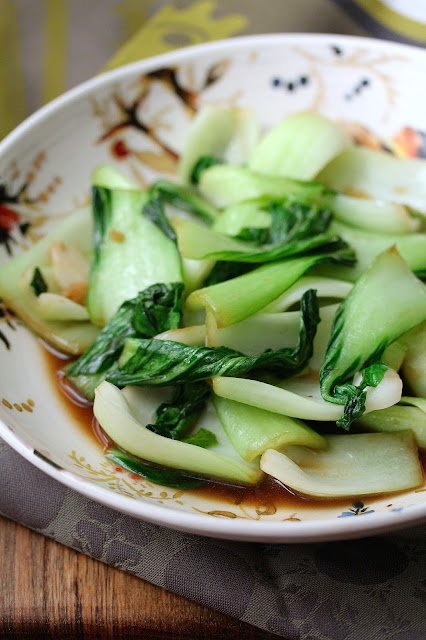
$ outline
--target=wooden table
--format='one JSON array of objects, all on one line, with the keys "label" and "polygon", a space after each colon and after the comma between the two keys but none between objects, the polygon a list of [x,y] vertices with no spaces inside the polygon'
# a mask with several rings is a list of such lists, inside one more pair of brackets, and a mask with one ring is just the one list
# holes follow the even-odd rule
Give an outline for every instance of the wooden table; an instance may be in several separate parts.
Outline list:
[{"label": "wooden table", "polygon": [[187,640],[198,639],[221,640],[228,638],[239,640],[271,640],[277,637],[169,592],[142,580],[94,560],[0,516],[0,638],[5,639],[58,640],[133,640]]}]

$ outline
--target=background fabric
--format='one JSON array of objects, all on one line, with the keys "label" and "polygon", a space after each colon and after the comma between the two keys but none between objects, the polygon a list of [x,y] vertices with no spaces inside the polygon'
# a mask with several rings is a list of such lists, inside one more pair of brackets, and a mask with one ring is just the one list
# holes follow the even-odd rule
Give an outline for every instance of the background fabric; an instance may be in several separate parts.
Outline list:
[{"label": "background fabric", "polygon": [[290,640],[424,640],[426,636],[426,527],[419,527],[391,535],[371,537],[356,541],[292,545],[239,543],[206,538],[174,531],[137,520],[97,504],[67,488],[45,475],[3,443],[0,447],[0,512],[5,515],[90,556],[136,575],[157,585]]},{"label": "background fabric", "polygon": [[[217,541],[177,532],[135,520],[99,505],[70,490],[38,471],[0,440],[0,509],[1,513],[86,554],[288,639],[321,640],[424,640],[426,636],[426,544],[425,527],[359,541],[308,545],[266,545]],[[174,3],[161,0],[0,0],[0,138],[40,105],[105,68],[110,68],[181,46],[250,33],[283,32],[320,32],[382,36],[406,42],[426,43],[426,6],[417,0],[277,0],[178,0]]]}]

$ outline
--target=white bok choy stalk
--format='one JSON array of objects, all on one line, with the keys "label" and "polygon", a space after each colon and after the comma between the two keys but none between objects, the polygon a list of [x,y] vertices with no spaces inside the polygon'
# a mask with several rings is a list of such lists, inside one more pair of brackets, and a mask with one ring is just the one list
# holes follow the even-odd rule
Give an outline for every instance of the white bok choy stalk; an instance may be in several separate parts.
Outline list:
[{"label": "white bok choy stalk", "polygon": [[414,397],[402,396],[400,402],[395,405],[385,409],[364,414],[361,418],[356,421],[355,425],[367,431],[380,432],[400,431],[406,429],[411,429],[416,439],[418,447],[426,450],[426,399]]},{"label": "white bok choy stalk", "polygon": [[215,409],[224,429],[233,445],[242,458],[248,461],[253,460],[270,448],[278,449],[284,446],[293,445],[302,445],[316,449],[326,448],[327,444],[324,438],[300,420],[261,409],[214,395],[213,402]]},{"label": "white bok choy stalk", "polygon": [[215,160],[223,160],[232,164],[243,164],[257,143],[260,133],[260,123],[251,111],[235,107],[221,107],[214,105],[205,105],[195,117],[190,126],[179,162],[179,177],[184,184],[192,181],[193,170],[201,157],[208,156]]},{"label": "white bok choy stalk", "polygon": [[[279,384],[275,385],[261,381],[244,378],[215,376],[212,380],[213,390],[219,396],[284,415],[304,420],[323,421],[337,421],[343,417],[343,408],[326,401],[322,398],[317,372],[288,379]],[[376,411],[396,404],[401,399],[402,383],[397,373],[389,368],[377,388],[366,388],[366,411]]]},{"label": "white bok choy stalk", "polygon": [[273,127],[263,136],[250,155],[248,165],[251,170],[266,174],[279,175],[302,180],[311,180],[336,156],[352,144],[349,135],[335,123],[317,113],[311,112],[304,112],[290,115],[277,125]]},{"label": "white bok choy stalk", "polygon": [[351,225],[356,228],[378,233],[388,233],[409,234],[419,229],[422,224],[416,214],[411,212],[401,201],[394,202],[392,198],[356,197],[332,191],[323,182],[295,180],[286,176],[264,174],[246,168],[227,165],[217,165],[206,168],[200,176],[199,188],[202,195],[214,205],[225,210],[215,224],[215,229],[227,233],[239,233],[237,213],[242,215],[241,220],[243,224],[246,217],[250,221],[252,226],[262,227],[267,226],[268,202],[275,199],[285,199],[294,201],[315,203],[319,206],[329,209],[337,220]]},{"label": "white bok choy stalk", "polygon": [[[283,347],[293,347],[297,342],[300,320],[300,311],[278,313],[259,313],[231,326],[223,328],[218,328],[213,315],[208,311],[206,319],[206,346],[225,346],[249,355],[256,355],[268,349],[278,350]],[[310,369],[317,371],[321,368],[331,331],[332,324],[339,305],[329,305],[319,308],[320,323],[317,328],[313,344],[313,354],[308,363]]]},{"label": "white bok choy stalk", "polygon": [[425,322],[408,334],[406,342],[407,351],[402,364],[402,374],[412,394],[426,399],[426,322]]},{"label": "white bok choy stalk", "polygon": [[[84,208],[76,211],[58,224],[44,238],[0,268],[0,296],[7,307],[15,312],[31,329],[42,337],[50,344],[62,351],[71,355],[77,355],[84,352],[93,342],[100,331],[87,320],[87,312],[81,305],[61,299],[59,287],[55,280],[50,257],[50,251],[52,244],[57,242],[66,247],[78,246],[82,253],[86,255],[91,251],[93,242],[93,225],[89,208]],[[29,284],[37,268],[46,284],[47,290],[37,296]],[[40,303],[40,297],[48,293],[52,294],[43,298]]]},{"label": "white bok choy stalk", "polygon": [[412,432],[408,430],[391,433],[381,433],[334,435],[324,436],[328,446],[324,451],[298,446],[289,446],[282,453],[271,448],[263,454],[260,463],[262,470],[298,493],[321,498],[328,498],[385,493],[410,489],[420,486],[423,480],[422,468],[419,460],[416,443]]},{"label": "white bok choy stalk", "polygon": [[[344,416],[337,424],[347,430],[351,423],[362,415],[366,407],[366,387],[377,387],[382,380],[387,368],[383,361],[383,354],[386,347],[426,319],[426,286],[413,274],[394,246],[378,256],[372,265],[364,272],[340,306],[335,318],[331,335],[320,374],[321,393],[325,400],[346,406]],[[359,373],[358,379],[354,376]]]},{"label": "white bok choy stalk", "polygon": [[186,306],[189,311],[196,311],[203,308],[212,313],[219,328],[226,327],[241,321],[259,311],[275,300],[287,290],[307,271],[314,266],[323,262],[341,262],[352,261],[352,251],[343,249],[334,253],[323,253],[298,257],[287,260],[270,263],[257,268],[251,272],[214,285],[202,288],[190,294],[186,300]]},{"label": "white bok choy stalk", "polygon": [[241,459],[230,444],[226,445],[227,438],[212,408],[209,415],[204,412],[199,422],[210,430],[214,430],[220,444],[209,449],[205,449],[196,445],[165,437],[148,430],[145,425],[152,422],[152,417],[158,405],[152,402],[153,395],[152,390],[141,388],[130,389],[124,392],[104,380],[95,390],[94,414],[102,427],[116,445],[143,460],[196,474],[205,475],[241,483],[256,483],[262,475],[257,462],[249,463]]},{"label": "white bok choy stalk", "polygon": [[357,257],[356,265],[350,266],[343,265],[331,270],[326,266],[318,268],[321,274],[336,276],[352,281],[356,280],[374,260],[379,254],[394,245],[414,273],[422,274],[426,273],[426,233],[401,234],[387,233],[376,233],[365,230],[358,229],[334,220],[330,226],[330,230],[337,234],[353,248]]},{"label": "white bok choy stalk", "polygon": [[322,298],[337,299],[344,299],[353,286],[352,283],[334,278],[330,278],[319,276],[303,276],[280,296],[259,312],[262,313],[275,313],[285,311],[296,303],[298,303],[305,292],[310,289],[316,290],[318,300]]},{"label": "white bok choy stalk", "polygon": [[377,200],[369,198],[361,198],[353,197],[343,194],[335,194],[332,199],[332,208],[334,216],[338,221],[351,225],[358,228],[378,233],[394,233],[403,234],[417,232],[421,226],[421,221],[418,216],[412,215],[408,209],[403,205],[393,202],[387,202],[383,200]]},{"label": "white bok choy stalk", "polygon": [[353,146],[345,150],[327,165],[316,178],[331,188],[341,191],[356,191],[376,199],[404,204],[426,214],[426,163],[425,159],[398,158],[386,152],[373,150],[357,146]]}]

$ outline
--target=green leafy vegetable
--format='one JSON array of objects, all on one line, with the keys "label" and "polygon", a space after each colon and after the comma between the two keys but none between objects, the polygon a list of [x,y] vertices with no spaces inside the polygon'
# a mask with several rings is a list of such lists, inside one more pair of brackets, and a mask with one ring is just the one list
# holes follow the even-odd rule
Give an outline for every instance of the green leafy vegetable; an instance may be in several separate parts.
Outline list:
[{"label": "green leafy vegetable", "polygon": [[171,329],[177,329],[180,324],[182,316],[184,284],[179,282],[170,284],[157,284],[153,285],[138,295],[131,322],[134,328],[139,335],[147,337],[152,337],[158,334]]},{"label": "green leafy vegetable", "polygon": [[104,327],[124,302],[133,299],[141,291],[154,284],[182,281],[181,259],[175,244],[163,229],[149,219],[149,215],[143,215],[143,209],[152,210],[146,193],[135,190],[116,189],[112,190],[101,187],[93,187],[94,247],[94,258],[90,275],[87,305],[92,322]]},{"label": "green leafy vegetable", "polygon": [[[212,450],[157,435],[146,428],[147,419],[147,406],[152,407],[152,396],[158,390],[130,387],[122,391],[104,380],[96,389],[93,411],[96,418],[111,440],[120,448],[144,460],[199,475],[207,475],[242,483],[256,483],[261,475],[258,464],[247,463],[235,452],[227,439],[223,438],[223,430],[214,412],[205,411],[202,419],[205,425],[218,436],[219,445]],[[128,398],[133,395],[137,401],[137,407]]]},{"label": "green leafy vegetable", "polygon": [[422,470],[413,434],[408,430],[392,433],[379,433],[335,435],[325,436],[328,447],[322,451],[317,451],[296,445],[287,447],[283,453],[270,449],[263,454],[260,463],[262,470],[301,494],[322,497],[354,496],[405,490],[422,484]]},{"label": "green leafy vegetable", "polygon": [[159,197],[162,202],[170,203],[181,209],[188,211],[210,224],[217,219],[219,214],[217,210],[191,187],[184,186],[164,180],[159,180],[151,186],[149,192],[152,197]]},{"label": "green leafy vegetable", "polygon": [[335,275],[341,273],[345,279],[355,281],[375,259],[382,252],[394,245],[402,257],[417,276],[426,270],[426,233],[406,233],[402,234],[392,233],[377,233],[366,230],[357,229],[341,222],[333,221],[329,230],[339,236],[353,248],[357,257],[357,263],[351,267],[339,267]]},{"label": "green leafy vegetable", "polygon": [[93,399],[96,386],[106,377],[107,372],[114,368],[123,349],[126,339],[131,336],[144,337],[151,337],[168,330],[178,328],[181,320],[183,299],[183,283],[173,283],[168,285],[164,284],[156,284],[139,293],[137,297],[123,303],[119,309],[100,333],[94,342],[78,360],[65,368],[66,375],[72,384],[87,398]]},{"label": "green leafy vegetable", "polygon": [[222,161],[215,157],[207,155],[203,155],[205,156],[201,156],[194,166],[191,173],[190,180],[192,184],[198,185],[202,172],[206,169],[221,163]]},{"label": "green leafy vegetable", "polygon": [[[349,248],[347,243],[333,233],[320,232],[330,221],[329,212],[308,207],[307,211],[314,214],[310,220],[304,220],[305,224],[301,224],[299,228],[290,224],[287,216],[278,215],[273,218],[272,227],[268,230],[251,228],[243,230],[238,238],[232,238],[217,231],[209,229],[189,220],[177,219],[173,221],[177,235],[179,250],[183,257],[197,260],[210,259],[238,262],[261,263],[275,261],[291,257],[322,252],[333,253]],[[285,209],[279,208],[279,213],[284,213]],[[259,246],[265,238],[268,242]]]},{"label": "green leafy vegetable", "polygon": [[[382,355],[387,346],[399,337],[419,324],[426,318],[426,287],[416,278],[394,247],[380,255],[358,280],[338,310],[333,325],[331,337],[326,352],[323,366],[320,372],[321,393],[325,400],[339,404],[345,405],[344,416],[336,423],[345,429],[364,412],[366,396],[366,387],[376,387],[383,378],[386,368],[382,361]],[[354,377],[359,371],[361,375],[360,382],[355,382]]]},{"label": "green leafy vegetable", "polygon": [[250,200],[267,196],[275,198],[295,197],[298,201],[315,202],[319,205],[327,203],[332,191],[319,182],[313,181],[303,181],[275,175],[267,175],[253,171],[247,168],[227,165],[216,165],[205,170],[201,175],[199,186],[201,194],[216,207],[221,208],[227,207],[245,200]]},{"label": "green leafy vegetable", "polygon": [[205,282],[205,286],[208,287],[245,274],[254,269],[256,265],[247,263],[227,261],[217,261],[211,271]]},{"label": "green leafy vegetable", "polygon": [[266,174],[281,175],[293,178],[304,179],[311,179],[338,154],[351,144],[350,136],[337,124],[315,112],[303,112],[290,115],[267,132],[253,150],[249,162],[250,169]]},{"label": "green leafy vegetable", "polygon": [[187,489],[198,488],[204,485],[205,481],[188,476],[181,472],[171,469],[164,468],[142,460],[118,448],[111,447],[106,454],[106,457],[123,468],[135,474],[143,477],[154,483],[164,486],[181,489]]},{"label": "green leafy vegetable", "polygon": [[169,238],[174,242],[176,242],[176,235],[165,214],[161,197],[155,195],[151,195],[143,208],[143,215],[152,222]]},{"label": "green leafy vegetable", "polygon": [[269,448],[279,449],[290,444],[297,444],[319,449],[324,448],[326,443],[322,436],[299,420],[283,415],[214,395],[213,402],[218,416],[224,429],[232,443],[243,459],[250,461],[261,455]]},{"label": "green leafy vegetable", "polygon": [[323,169],[317,178],[331,187],[343,192],[349,189],[364,193],[368,196],[382,200],[407,205],[424,213],[426,212],[426,188],[426,166],[424,159],[414,158],[398,158],[389,153],[356,146],[351,146],[336,157]]},{"label": "green leafy vegetable", "polygon": [[193,382],[210,378],[217,375],[236,376],[260,369],[266,369],[284,378],[297,374],[304,368],[312,355],[314,338],[319,320],[318,305],[315,292],[310,290],[302,296],[299,336],[296,348],[283,348],[276,351],[267,350],[258,356],[249,356],[225,347],[193,347],[169,341],[129,338],[126,342],[125,347],[119,361],[119,368],[112,371],[108,376],[109,381],[119,386],[139,384],[150,386],[160,386]]},{"label": "green leafy vegetable", "polygon": [[267,209],[271,217],[271,226],[267,229],[255,229],[257,228],[244,229],[238,234],[237,238],[250,239],[245,237],[248,230],[253,240],[257,231],[262,244],[269,244],[273,245],[287,243],[323,233],[327,230],[331,222],[332,217],[331,213],[328,209],[322,208],[314,204],[308,204],[304,202],[295,201],[291,199],[281,199],[279,200],[271,200]]},{"label": "green leafy vegetable", "polygon": [[404,339],[408,348],[402,364],[402,373],[404,380],[411,392],[411,395],[419,396],[426,399],[426,323],[424,323],[406,336],[407,340]]},{"label": "green leafy vegetable", "polygon": [[[264,198],[257,201],[250,201],[243,204],[245,208],[238,217],[247,217],[247,213],[255,219],[254,212],[264,214],[263,209],[267,210],[270,221],[269,226],[255,227],[243,227],[234,238],[258,245],[273,245],[284,244],[291,241],[296,242],[304,237],[314,236],[326,232],[331,220],[331,213],[326,209],[322,209],[316,206],[286,199],[274,200]],[[212,269],[206,281],[205,286],[216,284],[244,274],[253,269],[249,265],[230,260],[219,260]],[[287,253],[291,255],[302,252],[316,250],[332,250],[332,245],[315,247],[318,237],[310,244],[294,244],[286,249]],[[215,229],[222,230],[221,224],[215,224]],[[334,246],[339,247],[344,246],[337,242]],[[268,256],[274,258],[274,250]],[[227,226],[224,222],[224,233],[226,233]],[[232,223],[232,214],[230,219]]]},{"label": "green leafy vegetable", "polygon": [[42,293],[47,292],[48,288],[47,284],[39,268],[35,267],[32,279],[30,285],[33,289],[36,296],[38,296]]},{"label": "green leafy vegetable", "polygon": [[328,254],[310,255],[264,265],[250,272],[223,282],[202,288],[190,294],[186,300],[187,309],[195,311],[203,307],[208,311],[212,313],[219,328],[226,327],[241,321],[264,308],[276,299],[291,286],[307,271],[314,266],[328,261],[338,264],[354,264],[354,255],[352,250],[344,249],[336,253]]},{"label": "green leafy vegetable", "polygon": [[212,432],[204,428],[200,428],[198,431],[189,437],[182,440],[183,442],[201,447],[206,448],[217,445],[218,441],[216,435]]},{"label": "green leafy vegetable", "polygon": [[210,394],[210,388],[205,382],[198,382],[197,383],[185,385],[179,385],[174,388],[171,400],[160,404],[156,412],[156,420],[154,424],[148,424],[147,428],[160,435],[174,439],[182,439],[194,424],[205,405],[206,401]]}]

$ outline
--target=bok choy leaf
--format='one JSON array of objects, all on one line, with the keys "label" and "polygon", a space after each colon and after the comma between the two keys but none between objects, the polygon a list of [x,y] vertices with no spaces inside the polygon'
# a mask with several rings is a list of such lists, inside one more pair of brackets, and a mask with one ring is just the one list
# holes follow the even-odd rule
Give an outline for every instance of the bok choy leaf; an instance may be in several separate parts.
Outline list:
[{"label": "bok choy leaf", "polygon": [[185,385],[179,385],[174,388],[172,396],[170,400],[161,403],[157,409],[155,423],[146,426],[155,433],[169,438],[182,440],[194,424],[205,405],[207,399],[210,395],[210,387],[204,382],[196,382],[196,383]]},{"label": "bok choy leaf", "polygon": [[[416,278],[394,247],[380,255],[358,280],[338,310],[334,321],[331,335],[320,374],[321,392],[325,400],[345,406],[344,416],[336,423],[347,430],[351,423],[362,415],[365,409],[366,387],[376,387],[382,380],[387,368],[382,361],[383,352],[388,345],[426,319],[426,286]],[[354,377],[358,372],[361,379],[357,381]]]},{"label": "bok choy leaf", "polygon": [[391,433],[380,433],[335,435],[325,436],[328,446],[324,451],[318,451],[299,446],[288,446],[283,454],[270,448],[263,454],[260,464],[263,471],[279,480],[298,493],[320,497],[330,497],[364,495],[399,491],[420,486],[423,479],[422,470],[414,437],[410,430]]},{"label": "bok choy leaf", "polygon": [[319,171],[325,166],[337,155],[352,144],[349,135],[335,123],[315,112],[303,112],[290,115],[277,125],[269,130],[252,151],[249,161],[250,169],[263,173],[307,180],[315,178]]},{"label": "bok choy leaf", "polygon": [[[145,420],[139,416],[131,402],[126,397],[126,393],[104,380],[97,388],[94,405],[94,413],[99,423],[111,439],[117,446],[142,460],[199,475],[206,475],[242,483],[255,483],[260,479],[261,473],[257,464],[244,461],[225,442],[211,449],[206,449],[192,444],[158,435],[147,429]],[[141,399],[142,405],[150,404],[149,398]],[[207,413],[205,423],[213,431]],[[142,396],[146,396],[145,389],[135,389],[142,392]],[[219,422],[214,414],[215,423]],[[144,413],[144,405],[141,412]],[[222,435],[224,430],[220,428]],[[140,398],[140,394],[135,394]]]},{"label": "bok choy leaf", "polygon": [[191,221],[182,219],[174,219],[173,223],[177,234],[179,250],[184,258],[197,259],[214,259],[224,261],[258,263],[275,261],[297,255],[324,252],[331,253],[348,247],[339,237],[326,232],[331,220],[331,214],[328,210],[301,203],[290,203],[271,201],[269,208],[271,215],[271,224],[269,228],[243,228],[235,239],[216,231],[206,228]]},{"label": "bok choy leaf", "polygon": [[190,212],[211,225],[218,217],[220,212],[192,188],[188,186],[184,186],[164,180],[159,180],[150,187],[149,193],[151,197],[160,199],[160,201],[172,204],[178,208]]},{"label": "bok choy leaf", "polygon": [[32,279],[30,285],[33,289],[36,296],[40,296],[40,295],[49,289],[40,269],[37,266],[34,270]]},{"label": "bok choy leaf", "polygon": [[269,448],[277,449],[292,444],[302,445],[314,448],[326,448],[326,442],[323,437],[299,420],[234,401],[218,396],[214,396],[213,401],[216,411],[224,429],[232,443],[243,459],[250,461],[262,454]]},{"label": "bok choy leaf", "polygon": [[405,158],[397,158],[388,153],[357,146],[353,146],[345,150],[329,163],[316,178],[338,191],[353,190],[364,193],[371,197],[387,201],[405,204],[426,214],[426,164],[423,159]]},{"label": "bok choy leaf", "polygon": [[127,452],[115,447],[110,447],[105,455],[108,459],[134,474],[141,476],[156,484],[179,489],[189,489],[198,488],[204,485],[205,481],[191,476],[173,469],[161,467],[154,464],[143,461],[139,458]]},{"label": "bok choy leaf", "polygon": [[267,264],[241,276],[197,290],[190,294],[186,300],[186,308],[194,312],[203,307],[212,314],[219,328],[225,327],[241,321],[264,308],[276,299],[291,286],[307,271],[314,266],[326,262],[330,262],[338,264],[353,264],[355,258],[351,249],[343,249],[337,252],[298,257],[283,261]]},{"label": "bok choy leaf", "polygon": [[256,370],[265,369],[283,377],[289,377],[301,371],[306,365],[312,355],[313,342],[319,320],[318,307],[315,292],[310,290],[304,294],[301,303],[299,337],[295,348],[283,348],[276,351],[267,350],[258,356],[249,356],[225,347],[193,347],[170,341],[129,338],[121,355],[118,368],[110,372],[107,379],[118,386],[133,385],[161,386],[173,384],[179,384],[204,380],[218,375],[237,376]]},{"label": "bok choy leaf", "polygon": [[182,182],[187,183],[196,173],[195,168],[198,164],[198,172],[206,163],[206,159],[216,158],[232,164],[242,164],[246,161],[258,140],[260,132],[260,124],[258,120],[250,110],[236,107],[224,107],[210,104],[204,105],[191,122],[179,163],[179,175]]},{"label": "bok choy leaf", "polygon": [[65,368],[66,375],[73,385],[77,387],[86,398],[93,399],[95,387],[105,378],[107,372],[116,366],[128,336],[151,337],[166,330],[178,328],[181,320],[183,287],[182,283],[171,284],[156,284],[139,293],[137,297],[124,302],[109,322],[102,330],[93,343],[79,359]]},{"label": "bok choy leaf", "polygon": [[152,222],[144,212],[149,202],[147,194],[138,190],[109,189],[93,187],[94,249],[94,258],[91,269],[87,302],[88,309],[92,322],[103,327],[108,323],[123,302],[133,299],[139,292],[154,284],[161,283],[177,282],[182,280],[181,260],[175,244],[162,227]]}]

